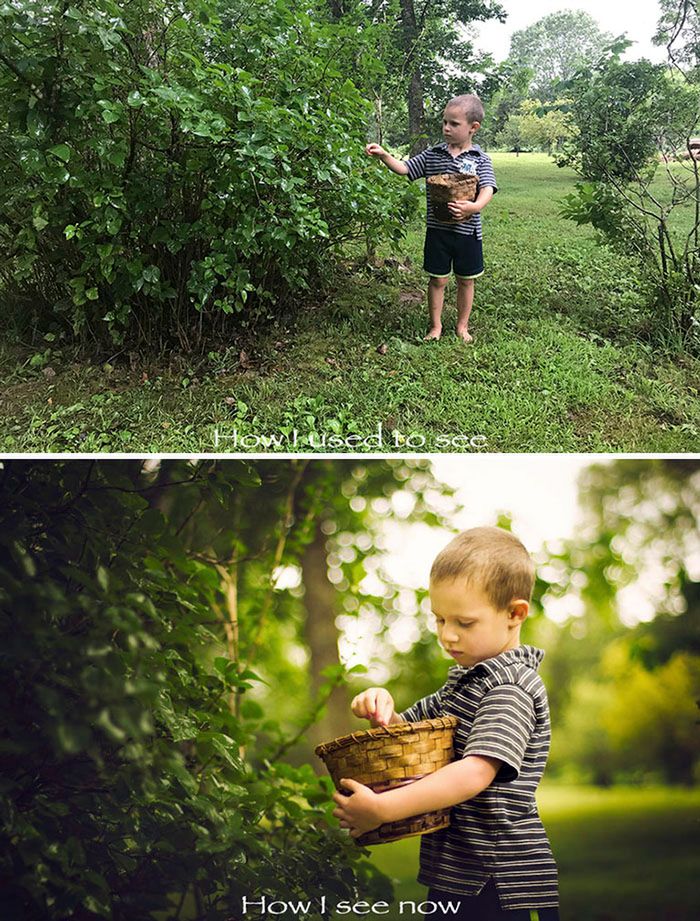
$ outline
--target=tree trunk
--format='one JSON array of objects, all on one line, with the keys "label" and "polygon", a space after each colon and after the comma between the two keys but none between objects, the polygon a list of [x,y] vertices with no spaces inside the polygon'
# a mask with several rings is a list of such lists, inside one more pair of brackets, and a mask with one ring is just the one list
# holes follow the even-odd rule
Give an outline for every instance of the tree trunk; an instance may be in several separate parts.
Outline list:
[{"label": "tree trunk", "polygon": [[412,74],[408,94],[409,134],[411,146],[409,155],[414,156],[424,150],[427,146],[424,105],[423,104],[423,84],[421,75],[417,67]]},{"label": "tree trunk", "polygon": [[416,18],[413,0],[400,0],[403,38],[403,49],[406,61],[406,65],[410,80],[408,90],[408,125],[411,157],[425,149],[427,145],[425,122],[423,82],[417,53],[417,47],[420,31]]},{"label": "tree trunk", "polygon": [[[310,677],[312,696],[316,696],[324,680],[321,671],[328,666],[338,664],[338,632],[335,625],[336,609],[336,591],[327,576],[326,541],[319,520],[313,541],[306,547],[302,560],[302,571],[304,587],[304,603],[306,610],[305,637],[310,653]],[[347,689],[340,687],[334,689],[328,701],[326,712],[307,733],[308,740],[313,746],[343,734],[348,730],[351,717]],[[322,773],[323,769],[320,763],[314,766]]]}]

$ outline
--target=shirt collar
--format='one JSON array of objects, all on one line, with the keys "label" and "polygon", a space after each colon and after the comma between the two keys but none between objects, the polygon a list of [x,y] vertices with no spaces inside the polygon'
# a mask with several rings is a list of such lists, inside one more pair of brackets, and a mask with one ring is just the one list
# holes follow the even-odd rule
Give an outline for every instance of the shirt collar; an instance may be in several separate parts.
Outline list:
[{"label": "shirt collar", "polygon": [[[479,145],[473,144],[471,150],[461,152],[457,158],[465,155],[472,156],[481,156],[483,152]],[[433,150],[443,151],[447,152],[448,146],[447,142],[441,142],[433,147]]]},{"label": "shirt collar", "polygon": [[455,672],[456,677],[472,673],[483,672],[496,676],[510,666],[519,664],[525,665],[536,672],[545,655],[544,650],[533,646],[521,645],[489,659],[484,660],[469,668],[465,668],[459,665],[450,667],[449,672]]}]

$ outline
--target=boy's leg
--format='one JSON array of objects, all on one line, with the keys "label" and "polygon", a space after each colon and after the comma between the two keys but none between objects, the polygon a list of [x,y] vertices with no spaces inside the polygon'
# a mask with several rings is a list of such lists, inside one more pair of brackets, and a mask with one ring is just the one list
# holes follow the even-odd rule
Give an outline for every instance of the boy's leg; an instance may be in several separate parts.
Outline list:
[{"label": "boy's leg", "polygon": [[[468,896],[445,892],[432,887],[428,889],[427,900],[444,905],[442,917],[450,917],[454,921],[559,921],[559,915],[558,910],[553,908],[539,909],[523,909],[509,910],[501,908],[493,880],[489,881],[478,896]],[[460,905],[455,912],[447,906],[451,903],[454,907],[458,901]]]},{"label": "boy's leg", "polygon": [[493,881],[489,881],[478,895],[472,896],[443,892],[432,887],[429,888],[427,896],[428,900],[443,905],[442,916],[450,918],[454,921],[502,921],[502,913]]},{"label": "boy's leg", "polygon": [[428,288],[428,299],[430,315],[430,329],[425,338],[426,340],[439,339],[442,331],[441,317],[443,308],[445,290],[450,276],[444,277],[431,276]]},{"label": "boy's leg", "polygon": [[469,321],[474,299],[474,280],[484,273],[482,241],[478,239],[474,233],[467,235],[456,235],[456,249],[454,262],[455,274],[457,278],[457,301],[458,315],[456,333],[466,342],[472,342],[472,337],[469,331]]},{"label": "boy's leg", "polygon": [[456,330],[458,336],[467,342],[472,342],[472,337],[469,332],[468,327],[469,319],[473,304],[475,283],[473,278],[465,278],[457,277],[457,308],[458,314]]},{"label": "boy's leg", "polygon": [[430,276],[428,291],[428,300],[430,315],[430,328],[425,340],[431,340],[439,339],[442,331],[441,319],[445,290],[452,267],[451,239],[453,235],[449,232],[427,227],[424,248],[424,269]]}]

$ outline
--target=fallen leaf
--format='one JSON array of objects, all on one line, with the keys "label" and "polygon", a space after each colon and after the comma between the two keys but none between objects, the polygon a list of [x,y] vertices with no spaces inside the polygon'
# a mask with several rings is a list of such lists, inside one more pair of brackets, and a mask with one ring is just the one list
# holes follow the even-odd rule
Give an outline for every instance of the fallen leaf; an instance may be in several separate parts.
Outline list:
[{"label": "fallen leaf", "polygon": [[46,378],[51,379],[56,376],[56,372],[52,367],[48,366],[48,367],[41,369],[43,374]]},{"label": "fallen leaf", "polygon": [[225,404],[230,405],[236,405],[238,401],[235,397],[234,397],[229,396],[224,398],[224,400]]},{"label": "fallen leaf", "polygon": [[249,355],[245,350],[241,350],[239,354],[239,363],[242,368],[247,369],[252,367],[252,363]]},{"label": "fallen leaf", "polygon": [[388,351],[388,345],[385,343],[383,343],[378,346],[376,350],[379,354],[383,355],[387,353]]}]

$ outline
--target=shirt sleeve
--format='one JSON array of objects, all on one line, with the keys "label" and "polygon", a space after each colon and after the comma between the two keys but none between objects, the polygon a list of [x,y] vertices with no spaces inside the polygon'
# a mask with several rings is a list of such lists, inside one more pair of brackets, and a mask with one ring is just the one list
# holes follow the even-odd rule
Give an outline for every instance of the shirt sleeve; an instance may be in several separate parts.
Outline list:
[{"label": "shirt sleeve", "polygon": [[479,179],[479,188],[492,187],[495,194],[498,190],[493,165],[491,159],[486,155],[482,154],[478,161],[477,171]]},{"label": "shirt sleeve", "polygon": [[483,697],[476,715],[462,757],[478,755],[500,759],[503,763],[495,779],[499,783],[512,781],[518,777],[526,749],[536,723],[535,703],[532,697],[518,685],[506,684],[488,691]]},{"label": "shirt sleeve", "polygon": [[440,690],[421,699],[399,714],[397,715],[408,722],[415,722],[428,719],[433,719],[444,714],[443,713],[441,702]]},{"label": "shirt sleeve", "polygon": [[414,181],[425,176],[427,152],[423,151],[411,158],[403,161],[408,166],[408,177],[410,181]]}]

